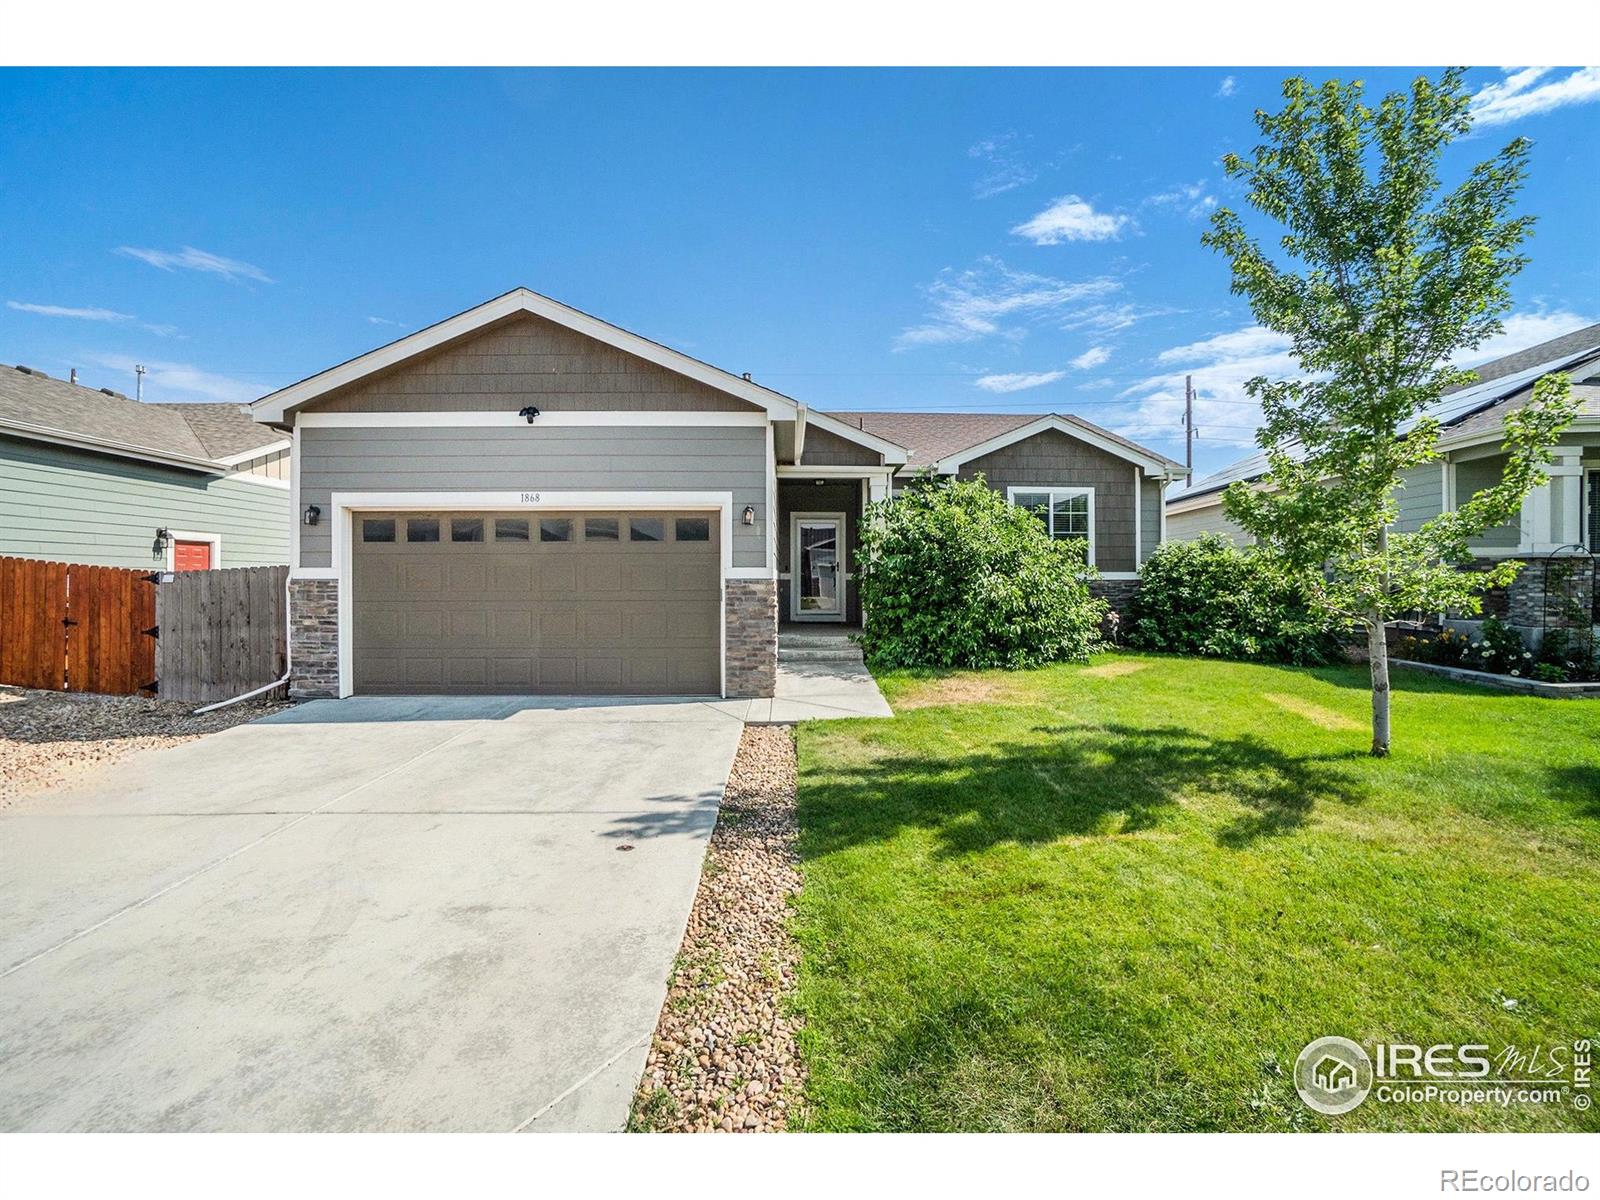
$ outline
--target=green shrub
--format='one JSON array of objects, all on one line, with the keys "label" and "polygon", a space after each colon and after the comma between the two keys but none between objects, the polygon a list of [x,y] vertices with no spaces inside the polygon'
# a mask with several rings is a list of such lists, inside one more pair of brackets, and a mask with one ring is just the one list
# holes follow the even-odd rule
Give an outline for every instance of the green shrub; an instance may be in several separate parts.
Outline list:
[{"label": "green shrub", "polygon": [[872,667],[1026,668],[1056,661],[1086,659],[1095,646],[1106,603],[1089,595],[1087,583],[1094,573],[1085,563],[1084,543],[1053,541],[1035,515],[1012,505],[981,481],[928,480],[914,484],[898,497],[871,504],[864,515],[857,553],[857,573],[864,616],[863,653]]},{"label": "green shrub", "polygon": [[1341,622],[1312,609],[1300,588],[1276,571],[1266,557],[1254,549],[1239,549],[1217,535],[1206,535],[1194,542],[1164,543],[1144,564],[1127,634],[1130,645],[1140,648],[1211,657],[1319,665],[1344,660],[1342,646],[1348,632]]}]

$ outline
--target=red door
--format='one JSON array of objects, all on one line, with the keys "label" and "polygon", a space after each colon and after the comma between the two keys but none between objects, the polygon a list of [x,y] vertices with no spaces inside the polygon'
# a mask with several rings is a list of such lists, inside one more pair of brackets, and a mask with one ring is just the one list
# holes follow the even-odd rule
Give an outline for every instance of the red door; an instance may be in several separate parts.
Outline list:
[{"label": "red door", "polygon": [[211,546],[209,542],[177,540],[174,545],[174,569],[179,572],[186,571],[207,570],[211,568]]}]

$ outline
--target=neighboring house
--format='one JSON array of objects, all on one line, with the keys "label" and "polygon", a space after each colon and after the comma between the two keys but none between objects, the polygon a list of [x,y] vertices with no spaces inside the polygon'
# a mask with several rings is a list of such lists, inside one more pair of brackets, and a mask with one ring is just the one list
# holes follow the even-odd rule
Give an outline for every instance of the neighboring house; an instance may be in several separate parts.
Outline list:
[{"label": "neighboring house", "polygon": [[[1530,563],[1504,596],[1491,596],[1486,608],[1535,636],[1551,619],[1553,588],[1592,612],[1597,604],[1594,554],[1600,554],[1600,327],[1599,323],[1474,368],[1479,380],[1448,392],[1431,411],[1440,424],[1441,460],[1408,470],[1398,494],[1398,531],[1409,531],[1499,481],[1507,458],[1503,450],[1505,416],[1530,401],[1535,381],[1549,373],[1566,372],[1578,402],[1578,415],[1560,439],[1547,480],[1525,500],[1518,520],[1487,531],[1469,544],[1480,562],[1519,557]],[[1166,500],[1168,538],[1186,542],[1212,531],[1243,545],[1252,539],[1222,512],[1222,491],[1233,482],[1259,480],[1266,472],[1265,456],[1257,453],[1172,494]]]},{"label": "neighboring house", "polygon": [[291,646],[297,696],[427,692],[771,695],[780,619],[854,624],[860,609],[848,567],[862,509],[923,468],[962,476],[985,470],[991,484],[1044,513],[1059,536],[1086,536],[1098,566],[1123,586],[1161,537],[1160,489],[1177,464],[1074,418],[823,412],[521,288],[258,400],[254,418],[292,437]]},{"label": "neighboring house", "polygon": [[282,564],[288,561],[289,521],[288,438],[253,421],[239,405],[141,403],[117,393],[55,379],[28,367],[0,366],[0,555],[94,565],[175,570]]}]

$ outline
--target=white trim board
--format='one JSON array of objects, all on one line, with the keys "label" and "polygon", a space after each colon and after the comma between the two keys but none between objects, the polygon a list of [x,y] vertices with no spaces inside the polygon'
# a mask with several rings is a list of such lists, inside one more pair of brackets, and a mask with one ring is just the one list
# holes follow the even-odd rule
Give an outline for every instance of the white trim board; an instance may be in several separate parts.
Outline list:
[{"label": "white trim board", "polygon": [[[799,402],[745,378],[738,376],[521,287],[261,398],[250,406],[253,418],[262,423],[283,424],[296,409],[320,397],[507,318],[525,313],[545,319],[755,406],[770,416],[792,421],[798,416]],[[809,419],[845,438],[905,461],[905,448],[832,418],[812,413]]]},{"label": "white trim board", "polygon": [[1093,487],[1073,486],[1011,485],[1007,488],[1006,497],[1008,503],[1016,505],[1016,495],[1020,493],[1045,494],[1049,497],[1048,503],[1051,509],[1051,524],[1053,528],[1053,507],[1055,496],[1075,497],[1081,495],[1087,497],[1087,565],[1094,566],[1096,562],[1095,515],[1095,491]]},{"label": "white trim board", "polygon": [[353,521],[355,513],[394,511],[640,510],[710,510],[719,513],[721,574],[724,582],[719,603],[719,623],[721,643],[719,694],[726,696],[726,580],[732,578],[773,578],[770,567],[734,568],[732,539],[733,497],[731,491],[685,492],[649,491],[397,492],[334,492],[330,498],[332,568],[293,570],[294,579],[331,578],[337,580],[337,606],[339,694],[343,698],[353,693]]},{"label": "white trim board", "polygon": [[1050,430],[1056,431],[1141,466],[1146,475],[1166,478],[1176,464],[1158,456],[1138,451],[1103,434],[1077,419],[1055,414],[1046,414],[1038,419],[935,461],[931,466],[937,474],[956,474],[960,467],[973,460]]},{"label": "white trim board", "polygon": [[297,417],[296,427],[316,428],[508,427],[620,427],[629,426],[766,427],[771,423],[768,414],[701,411],[638,410],[595,411],[543,411],[531,422],[514,411],[472,411],[308,412]]}]

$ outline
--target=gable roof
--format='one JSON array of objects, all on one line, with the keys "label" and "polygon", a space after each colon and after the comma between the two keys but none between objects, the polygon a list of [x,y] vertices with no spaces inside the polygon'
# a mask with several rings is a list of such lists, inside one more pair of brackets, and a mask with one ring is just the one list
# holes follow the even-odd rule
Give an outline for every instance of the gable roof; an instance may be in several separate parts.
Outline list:
[{"label": "gable roof", "polygon": [[[1553,371],[1570,371],[1585,378],[1594,372],[1584,369],[1587,364],[1600,363],[1600,324],[1594,324],[1473,368],[1479,379],[1449,390],[1426,413],[1441,423],[1440,445],[1461,444],[1493,438],[1502,431],[1505,415],[1530,402],[1536,380]],[[1190,501],[1224,490],[1231,482],[1255,480],[1267,472],[1267,454],[1258,450],[1168,496],[1167,504]],[[1588,386],[1577,386],[1581,419],[1600,415],[1600,400]]]},{"label": "gable roof", "polygon": [[1142,465],[1152,473],[1182,469],[1182,464],[1072,414],[854,411],[832,413],[836,418],[905,445],[907,451],[906,471],[930,469],[940,473],[953,473],[966,462],[1052,428]]},{"label": "gable roof", "polygon": [[[780,419],[794,420],[805,406],[793,398],[665,346],[521,286],[491,300],[258,399],[250,405],[255,421],[276,424],[285,422],[291,412],[331,392],[522,312],[543,318],[751,404]],[[888,439],[813,411],[806,419],[883,454],[886,461],[894,465],[906,461],[904,448]]]},{"label": "gable roof", "polygon": [[281,433],[256,424],[238,405],[223,403],[178,404],[142,403],[115,392],[92,388],[56,379],[32,369],[0,365],[0,431],[21,437],[70,444],[103,452],[206,472],[224,473],[233,458],[245,453],[265,454],[286,444]]}]

